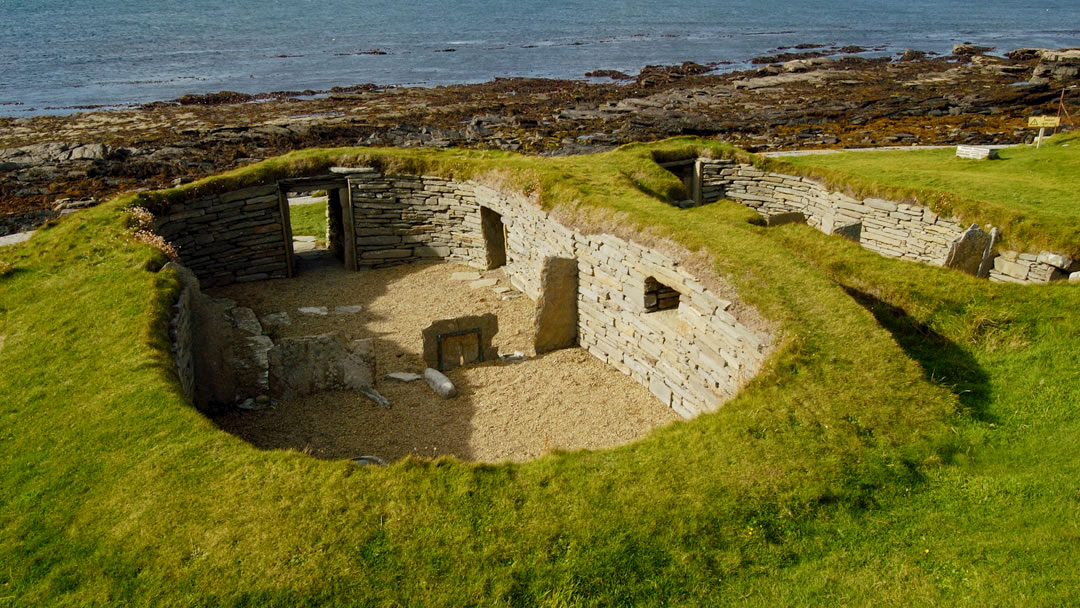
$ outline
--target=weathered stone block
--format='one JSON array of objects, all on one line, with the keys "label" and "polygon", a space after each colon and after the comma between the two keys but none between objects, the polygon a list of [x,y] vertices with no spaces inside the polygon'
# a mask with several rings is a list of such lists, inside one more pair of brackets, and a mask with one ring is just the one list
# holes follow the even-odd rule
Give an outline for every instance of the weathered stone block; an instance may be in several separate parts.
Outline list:
[{"label": "weathered stone block", "polygon": [[429,367],[425,369],[423,377],[430,388],[437,394],[446,399],[452,398],[457,395],[457,390],[453,383],[446,375],[435,369]]},{"label": "weathered stone block", "polygon": [[1000,273],[1008,277],[1020,280],[1026,280],[1029,269],[1029,264],[1009,260],[1002,255],[994,259],[994,269]]},{"label": "weathered stone block", "polygon": [[953,268],[972,275],[978,276],[984,259],[987,255],[993,240],[991,235],[981,230],[976,224],[972,224],[958,239],[952,242],[943,265],[947,268]]},{"label": "weathered stone block", "polygon": [[1063,270],[1069,270],[1073,263],[1072,257],[1061,254],[1057,254],[1047,251],[1042,251],[1036,258],[1038,262],[1050,265]]},{"label": "weathered stone block", "polygon": [[576,260],[572,258],[547,257],[544,261],[541,273],[541,294],[536,307],[534,345],[537,354],[574,346],[577,340],[578,315],[577,311],[578,289],[578,265]]}]

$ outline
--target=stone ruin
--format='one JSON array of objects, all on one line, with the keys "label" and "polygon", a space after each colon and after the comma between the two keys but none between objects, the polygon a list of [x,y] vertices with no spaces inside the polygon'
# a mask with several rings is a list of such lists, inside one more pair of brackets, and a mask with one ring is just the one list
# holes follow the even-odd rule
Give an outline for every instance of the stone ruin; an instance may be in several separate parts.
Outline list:
[{"label": "stone ruin", "polygon": [[[180,201],[157,217],[158,229],[178,246],[182,261],[205,286],[289,276],[295,273],[286,192],[318,188],[329,191],[329,248],[349,271],[428,261],[447,261],[484,269],[503,268],[513,287],[536,302],[534,344],[537,354],[576,345],[648,388],[661,403],[687,418],[717,409],[755,375],[769,351],[770,335],[745,324],[730,311],[753,314],[714,293],[672,258],[611,234],[584,234],[564,226],[523,195],[498,191],[473,182],[458,182],[438,177],[386,174],[367,168],[340,168],[328,175],[294,179]],[[234,323],[247,327],[242,349],[224,347],[248,391],[237,392],[235,378],[207,381],[190,355],[194,344],[215,342],[201,330],[193,340],[193,307],[190,287],[181,295],[174,327],[178,366],[185,386],[223,402],[277,395],[344,386],[375,375],[361,342],[344,336],[314,336],[300,345],[263,336],[245,312],[231,314]],[[427,384],[449,396],[454,391],[437,376],[439,370],[496,358],[490,342],[498,323],[493,319],[452,319],[432,327],[425,348]],[[332,369],[314,374],[315,379],[292,377],[285,362],[292,356],[333,361]],[[665,307],[664,314],[650,314],[655,306]],[[688,176],[701,174],[695,161]],[[715,195],[715,188],[701,192],[703,198]],[[201,395],[193,398],[199,404],[208,400]]]},{"label": "stone ruin", "polygon": [[258,409],[268,406],[275,400],[288,400],[305,395],[326,391],[352,390],[372,394],[376,376],[376,365],[372,339],[354,339],[339,332],[310,336],[271,339],[252,309],[236,306],[234,302],[211,298],[203,294],[193,274],[184,267],[172,264],[182,283],[183,313],[173,319],[174,348],[182,382],[196,406],[203,410],[211,410],[222,404],[235,404],[244,409]]}]

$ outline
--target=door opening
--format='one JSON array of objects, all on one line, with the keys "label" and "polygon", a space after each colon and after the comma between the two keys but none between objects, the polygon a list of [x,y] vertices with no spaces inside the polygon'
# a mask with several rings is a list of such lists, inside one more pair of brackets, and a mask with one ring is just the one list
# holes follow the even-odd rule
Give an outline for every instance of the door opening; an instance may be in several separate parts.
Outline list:
[{"label": "door opening", "polygon": [[481,214],[481,227],[486,250],[486,259],[487,269],[494,269],[506,265],[506,231],[500,214],[486,207],[481,206],[480,210]]}]

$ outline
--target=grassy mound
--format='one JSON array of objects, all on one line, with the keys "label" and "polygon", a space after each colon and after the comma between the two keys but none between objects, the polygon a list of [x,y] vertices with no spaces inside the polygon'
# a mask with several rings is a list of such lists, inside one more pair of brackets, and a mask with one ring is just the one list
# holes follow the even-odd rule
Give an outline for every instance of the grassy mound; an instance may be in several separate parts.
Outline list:
[{"label": "grassy mound", "polygon": [[[715,144],[680,139],[582,158],[534,159],[500,153],[355,149],[300,152],[174,190],[119,199],[44,228],[28,243],[0,253],[0,439],[0,606],[83,605],[246,606],[423,605],[814,605],[844,603],[1059,604],[1075,600],[1080,531],[1080,394],[1080,287],[998,285],[947,270],[888,260],[800,225],[766,229],[750,222],[755,213],[727,201],[681,212],[658,199],[683,195],[677,178],[656,166],[653,157],[738,153]],[[448,459],[409,459],[381,469],[317,460],[293,451],[260,451],[219,430],[186,403],[171,369],[166,326],[177,284],[157,250],[133,240],[124,208],[134,202],[157,207],[183,196],[320,171],[329,165],[363,165],[492,181],[539,196],[548,208],[617,211],[622,222],[713,254],[717,271],[779,328],[778,346],[763,372],[719,412],[659,429],[643,440],[612,450],[550,454],[522,465],[475,465]]]}]

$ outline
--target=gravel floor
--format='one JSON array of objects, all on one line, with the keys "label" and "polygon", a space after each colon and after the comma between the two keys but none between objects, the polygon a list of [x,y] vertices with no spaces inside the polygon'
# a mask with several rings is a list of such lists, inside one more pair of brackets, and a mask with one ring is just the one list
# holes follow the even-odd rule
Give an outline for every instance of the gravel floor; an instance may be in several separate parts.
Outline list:
[{"label": "gravel floor", "polygon": [[[652,428],[680,418],[657,401],[645,388],[576,347],[513,363],[498,361],[447,372],[459,390],[458,398],[442,400],[422,380],[406,383],[384,377],[388,372],[423,372],[421,329],[437,319],[488,312],[498,314],[499,332],[493,339],[501,354],[519,351],[532,355],[533,302],[526,297],[505,300],[490,287],[471,288],[469,282],[450,279],[454,272],[477,272],[470,268],[446,264],[412,265],[362,272],[346,272],[337,265],[304,260],[295,279],[235,285],[211,291],[211,295],[233,299],[260,314],[288,311],[292,325],[274,330],[274,337],[309,335],[342,329],[355,337],[375,338],[378,373],[377,390],[393,403],[392,409],[379,406],[358,393],[342,392],[313,395],[259,411],[238,410],[215,417],[216,424],[264,449],[298,449],[319,458],[336,459],[372,455],[389,462],[411,454],[426,457],[448,454],[469,461],[524,461],[556,449],[592,449],[624,444],[644,435]],[[482,272],[483,278],[498,278],[498,287],[511,287],[501,270]],[[327,307],[328,315],[297,313],[301,307]]]}]

